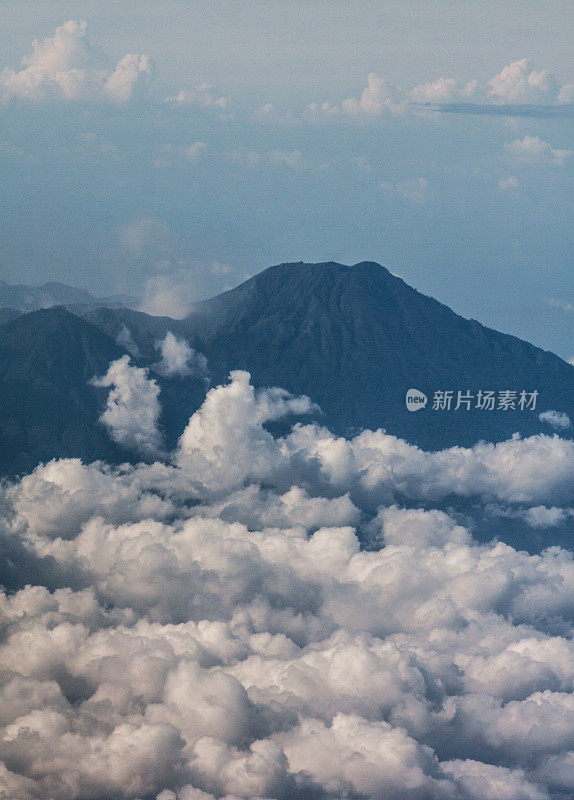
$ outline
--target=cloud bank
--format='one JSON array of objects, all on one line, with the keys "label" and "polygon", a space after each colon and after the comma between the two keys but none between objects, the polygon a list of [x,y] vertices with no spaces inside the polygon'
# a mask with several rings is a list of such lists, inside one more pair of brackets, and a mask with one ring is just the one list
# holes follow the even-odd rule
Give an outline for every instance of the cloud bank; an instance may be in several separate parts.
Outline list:
[{"label": "cloud bank", "polygon": [[[529,510],[544,525],[544,502],[548,520],[573,503],[574,443],[552,435],[428,454],[380,431],[367,431],[348,441],[312,424],[301,424],[279,439],[267,432],[265,422],[312,409],[311,400],[276,389],[254,391],[246,372],[234,372],[228,384],[213,388],[186,428],[171,462],[118,467],[57,460],[2,488],[1,523],[5,535],[18,540],[38,566],[39,581],[0,596],[0,793],[14,800],[116,797],[167,800],[211,800],[215,798],[371,798],[375,800],[551,800],[572,792],[574,563],[570,552],[556,548],[532,556],[500,543],[478,544],[467,527],[441,509],[416,507],[416,502],[459,494]],[[100,385],[112,386],[109,426],[112,435],[123,429],[128,406],[145,431],[156,417],[136,410],[154,408],[157,394],[148,377],[123,358],[113,364]]]},{"label": "cloud bank", "polygon": [[508,64],[497,74],[485,82],[474,79],[462,81],[455,78],[442,76],[422,83],[409,90],[400,87],[389,81],[387,77],[373,72],[367,76],[367,85],[359,97],[343,100],[339,106],[327,102],[309,104],[308,111],[312,117],[323,116],[329,117],[342,114],[365,120],[379,117],[388,113],[395,115],[406,113],[410,103],[435,106],[448,105],[452,111],[455,105],[463,111],[466,103],[478,109],[477,103],[485,104],[484,114],[490,105],[499,106],[550,106],[572,104],[574,97],[574,85],[561,83],[556,75],[547,70],[536,70],[530,59],[526,58]]}]

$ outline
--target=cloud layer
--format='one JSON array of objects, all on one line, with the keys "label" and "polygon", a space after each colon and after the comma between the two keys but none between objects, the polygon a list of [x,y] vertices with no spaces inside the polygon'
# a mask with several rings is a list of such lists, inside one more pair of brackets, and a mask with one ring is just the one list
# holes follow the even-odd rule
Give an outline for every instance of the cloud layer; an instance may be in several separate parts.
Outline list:
[{"label": "cloud layer", "polygon": [[536,70],[530,59],[525,58],[506,65],[501,71],[486,82],[480,82],[476,79],[464,81],[442,76],[420,84],[409,90],[400,87],[390,82],[386,76],[372,72],[367,77],[367,85],[358,98],[350,98],[335,106],[328,102],[310,104],[308,110],[314,118],[318,115],[331,116],[341,113],[364,120],[387,114],[404,114],[411,103],[436,106],[459,103],[463,111],[465,103],[479,103],[503,106],[518,105],[565,105],[573,102],[574,90],[572,84],[562,84],[556,76],[547,70]]},{"label": "cloud layer", "polygon": [[[211,389],[202,408],[192,417],[170,462],[117,468],[71,460],[52,462],[2,490],[2,524],[5,535],[21,542],[38,566],[40,581],[0,597],[0,788],[12,800],[108,797],[207,800],[214,798],[365,798],[416,800],[559,799],[572,791],[574,565],[571,553],[556,547],[534,556],[500,543],[478,544],[467,527],[442,509],[416,506],[457,495],[532,513],[541,525],[573,503],[574,444],[552,435],[428,454],[378,430],[345,440],[316,425],[298,425],[283,438],[272,437],[264,425],[286,414],[310,411],[312,402],[277,389],[254,391],[246,372],[235,372],[227,385]],[[158,397],[126,358],[112,365],[105,380],[117,393],[125,380],[144,406]],[[147,431],[150,417],[133,415]]]}]

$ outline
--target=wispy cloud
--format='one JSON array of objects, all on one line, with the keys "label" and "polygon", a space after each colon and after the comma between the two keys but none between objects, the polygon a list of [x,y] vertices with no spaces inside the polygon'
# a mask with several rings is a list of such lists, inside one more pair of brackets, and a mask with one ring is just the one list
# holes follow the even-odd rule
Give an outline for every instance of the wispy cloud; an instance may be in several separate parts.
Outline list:
[{"label": "wispy cloud", "polygon": [[567,301],[560,299],[554,298],[550,298],[545,301],[547,305],[560,310],[567,313],[574,313],[574,305]]},{"label": "wispy cloud", "polygon": [[422,177],[396,182],[383,181],[378,187],[386,196],[397,196],[402,199],[417,203],[426,203],[430,198],[430,193],[427,179]]},{"label": "wispy cloud", "polygon": [[519,179],[515,176],[511,176],[507,178],[500,178],[498,181],[498,189],[503,192],[510,191],[518,189],[519,185]]}]

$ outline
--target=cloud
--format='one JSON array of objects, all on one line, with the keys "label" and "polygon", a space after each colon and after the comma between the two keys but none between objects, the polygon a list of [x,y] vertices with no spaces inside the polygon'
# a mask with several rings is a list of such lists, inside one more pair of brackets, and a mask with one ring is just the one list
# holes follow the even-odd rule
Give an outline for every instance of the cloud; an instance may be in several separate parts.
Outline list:
[{"label": "cloud", "polygon": [[432,774],[438,768],[438,761],[430,749],[420,745],[407,735],[405,731],[382,722],[370,722],[354,715],[337,714],[329,726],[318,720],[304,720],[300,726],[279,737],[292,769],[305,772],[332,794],[339,795],[350,790],[367,797],[391,800],[410,797],[441,798],[452,794],[452,784],[447,780],[437,780]]},{"label": "cloud", "polygon": [[171,167],[181,168],[182,161],[195,164],[201,161],[209,148],[206,142],[197,141],[187,145],[177,145],[170,143],[161,146],[157,155],[153,161],[154,167],[161,169]]},{"label": "cloud", "polygon": [[28,535],[49,538],[61,537],[67,539],[78,535],[82,527],[91,517],[96,515],[113,523],[118,524],[140,519],[164,519],[173,515],[175,508],[171,502],[160,497],[157,493],[147,492],[133,478],[116,471],[99,462],[86,466],[78,459],[64,459],[39,466],[9,490],[10,501],[21,521],[25,524]]},{"label": "cloud", "polygon": [[155,257],[160,257],[166,254],[170,238],[168,226],[163,222],[153,217],[140,217],[132,220],[121,228],[119,232],[119,239],[122,248],[135,258],[143,258],[153,248]]},{"label": "cloud", "polygon": [[256,168],[261,164],[262,158],[261,154],[256,151],[243,148],[239,148],[229,152],[229,157],[233,163],[239,165],[252,169]]},{"label": "cloud", "polygon": [[[573,497],[574,465],[574,442],[555,436],[538,435],[523,439],[517,436],[509,440],[495,444],[481,442],[470,448],[456,447],[434,453],[428,453],[382,431],[365,431],[351,440],[338,439],[327,431],[313,426],[300,426],[287,438],[286,444],[294,460],[314,461],[322,478],[332,486],[345,486],[352,475],[361,475],[356,490],[368,493],[380,503],[391,502],[401,496],[420,502],[424,500],[435,502],[450,495],[482,497],[486,501],[498,500],[509,503],[538,503],[550,499],[566,504]],[[544,471],[539,470],[541,462],[547,464]]]},{"label": "cloud", "polygon": [[195,351],[185,339],[178,339],[173,333],[168,332],[163,340],[156,343],[156,348],[160,350],[161,356],[161,361],[156,367],[156,371],[167,377],[182,377],[193,376],[205,381],[209,381],[208,364],[205,356]]},{"label": "cloud", "polygon": [[182,319],[190,313],[194,303],[212,295],[227,288],[228,277],[232,270],[229,266],[218,262],[204,263],[186,259],[183,252],[179,258],[175,247],[173,251],[174,259],[166,259],[155,263],[158,273],[145,280],[143,297],[139,309],[148,314],[156,316],[165,316],[175,319]]},{"label": "cloud", "polygon": [[[383,431],[364,431],[351,439],[340,438],[314,423],[296,425],[288,435],[277,439],[265,428],[266,423],[292,414],[305,415],[320,412],[308,397],[295,397],[281,388],[254,389],[247,371],[232,371],[227,384],[212,388],[200,409],[192,415],[174,454],[174,461],[186,475],[193,476],[194,491],[206,491],[209,497],[218,489],[232,491],[251,483],[264,483],[282,489],[294,484],[312,485],[315,492],[346,493],[351,486],[351,499],[372,506],[406,499],[416,503],[438,502],[450,496],[481,498],[485,502],[538,505],[549,500],[559,506],[574,501],[574,441],[542,434],[522,439],[516,434],[512,439],[494,444],[481,442],[470,448],[455,447],[435,452],[427,452]],[[114,371],[134,373],[143,393],[142,404],[146,404],[152,381],[144,380],[144,370],[130,367],[128,356],[115,363]]]},{"label": "cloud", "polygon": [[548,800],[549,796],[546,790],[535,782],[529,781],[522,769],[511,769],[491,765],[471,760],[455,760],[448,763],[445,768],[448,773],[459,782],[467,794],[469,800],[487,800],[492,797],[503,798],[507,800]]},{"label": "cloud", "polygon": [[542,421],[547,423],[557,430],[566,430],[571,427],[571,421],[567,414],[553,410],[550,410],[540,413],[538,418]]},{"label": "cloud", "polygon": [[418,103],[447,103],[464,98],[469,98],[476,92],[478,81],[472,81],[461,87],[454,79],[447,79],[442,77],[434,81],[418,85],[410,93],[411,100]]},{"label": "cloud", "polygon": [[199,477],[202,485],[209,491],[227,491],[248,481],[263,479],[288,464],[288,456],[277,445],[273,437],[262,425],[266,422],[275,420],[289,414],[306,414],[317,409],[306,396],[296,397],[281,389],[265,389],[256,393],[250,383],[250,374],[244,371],[232,371],[229,384],[211,389],[208,393],[203,405],[191,418],[180,439],[176,460],[179,467]]},{"label": "cloud", "polygon": [[454,102],[445,104],[438,104],[433,107],[433,111],[444,113],[484,116],[492,116],[516,118],[555,119],[568,119],[574,116],[572,106],[521,104],[503,104],[468,102]]},{"label": "cloud", "polygon": [[333,105],[327,101],[322,102],[324,103],[312,103],[308,105],[306,111],[308,118],[312,120],[324,117],[333,117],[340,114],[342,110],[340,106]]},{"label": "cloud", "polygon": [[[307,105],[305,116],[311,121],[339,116],[343,114],[362,120],[379,117],[387,113],[400,115],[417,110],[414,106],[423,104],[433,106],[433,110],[455,113],[494,114],[506,114],[514,116],[563,116],[572,113],[566,108],[558,109],[559,104],[565,106],[572,102],[574,93],[573,84],[560,84],[558,78],[547,70],[535,71],[529,59],[521,59],[506,66],[485,84],[473,79],[466,81],[444,76],[420,83],[410,90],[404,90],[390,82],[385,76],[374,73],[368,74],[366,87],[359,98],[350,98],[335,105],[328,101]],[[273,111],[272,104],[268,104],[267,111],[260,111],[261,115]]]},{"label": "cloud", "polygon": [[[487,82],[486,86],[482,85],[475,79],[462,83],[452,78],[441,77],[437,80],[417,85],[410,93],[410,99],[414,102],[436,104],[458,104],[463,111],[464,105],[471,98],[497,105],[515,106],[566,103],[571,102],[571,85],[561,85],[557,77],[547,70],[535,70],[530,59],[521,59],[507,65]],[[488,107],[484,107],[487,114]]]},{"label": "cloud", "polygon": [[555,76],[546,70],[536,71],[532,68],[532,62],[528,59],[521,59],[504,67],[501,72],[493,77],[489,82],[488,96],[501,103],[531,103],[543,101],[556,101],[560,89],[559,84]]},{"label": "cloud", "polygon": [[[135,217],[118,230],[117,258],[125,266],[126,259],[130,261],[132,268],[144,274],[140,310],[151,315],[181,319],[189,313],[192,304],[227,288],[228,277],[232,270],[229,266],[218,262],[201,262],[192,257],[189,244],[180,241],[164,221],[154,216]],[[185,148],[177,153],[179,159],[187,157]],[[173,155],[173,151],[167,151],[168,159]],[[167,166],[168,162],[164,161],[160,166]]]},{"label": "cloud", "polygon": [[554,298],[550,298],[546,300],[547,305],[565,312],[566,313],[570,313],[574,312],[574,305],[564,300]]},{"label": "cloud", "polygon": [[[370,73],[367,79],[367,85],[358,100],[353,98],[343,101],[341,105],[343,111],[350,116],[380,116],[384,111],[393,114],[401,114],[405,112],[406,104],[398,89],[390,84],[384,76]],[[330,107],[324,104],[320,107],[321,111],[330,112]]]},{"label": "cloud", "polygon": [[574,84],[563,84],[558,95],[558,102],[565,104],[570,104],[574,102]]},{"label": "cloud", "polygon": [[553,507],[549,508],[544,506],[536,506],[529,509],[523,514],[527,524],[534,528],[550,528],[562,523],[572,514],[572,510]]},{"label": "cloud", "polygon": [[426,202],[430,199],[430,193],[428,187],[428,182],[426,178],[420,177],[405,180],[405,181],[395,183],[386,181],[380,184],[379,188],[385,194],[390,196],[394,195],[409,201],[420,204]]},{"label": "cloud", "polygon": [[498,182],[498,190],[503,191],[516,190],[519,186],[519,179],[515,176],[511,176],[507,178],[500,178]]},{"label": "cloud", "polygon": [[[531,527],[563,524],[573,508],[574,443],[552,435],[427,453],[381,431],[367,431],[347,440],[313,424],[297,424],[281,437],[270,434],[267,422],[312,410],[311,401],[276,388],[255,390],[245,372],[233,372],[227,384],[213,388],[188,425],[172,461],[114,467],[72,459],[51,462],[0,488],[0,526],[25,547],[36,568],[34,581],[0,597],[0,785],[7,797],[23,800],[156,797],[160,800],[193,800],[362,796],[371,800],[559,800],[572,790],[574,565],[572,553],[556,546],[533,556],[499,541],[479,542],[472,537],[473,514],[480,503],[498,502],[528,517]],[[133,412],[158,397],[144,371],[130,366],[127,356],[112,364],[105,382]],[[467,498],[465,522],[435,504],[451,505],[455,496]],[[175,339],[176,365],[185,350]]]},{"label": "cloud", "polygon": [[296,150],[294,151],[271,151],[267,156],[269,163],[275,166],[285,166],[295,171],[300,171],[303,167],[303,159],[301,151]]},{"label": "cloud", "polygon": [[133,356],[137,358],[141,353],[137,344],[134,340],[131,332],[123,322],[122,325],[116,337],[116,342]]},{"label": "cloud", "polygon": [[185,158],[189,161],[195,161],[199,160],[203,153],[208,149],[208,145],[205,142],[197,141],[192,144],[188,146],[184,149],[184,154]]},{"label": "cloud", "polygon": [[281,124],[291,125],[294,123],[298,122],[298,118],[290,109],[284,110],[279,109],[271,102],[262,104],[258,107],[254,115],[254,120],[260,123]]},{"label": "cloud", "polygon": [[156,382],[150,378],[147,369],[131,366],[130,357],[126,355],[111,363],[106,376],[92,379],[92,384],[97,387],[111,388],[107,403],[107,407],[99,420],[109,429],[112,439],[124,447],[134,449],[148,457],[160,453],[162,448],[161,436],[158,425],[161,408],[158,398],[160,390]]},{"label": "cloud", "polygon": [[286,151],[272,150],[274,151],[262,152],[256,151],[245,148],[239,148],[232,151],[228,154],[229,159],[235,164],[240,165],[249,169],[255,169],[265,167],[274,167],[287,168],[296,172],[312,169],[313,165],[308,161],[300,150]]},{"label": "cloud", "polygon": [[115,70],[107,79],[105,83],[105,92],[114,100],[120,102],[127,102],[137,93],[142,91],[147,85],[153,74],[154,69],[153,64],[149,56],[144,55],[128,54],[121,59]]},{"label": "cloud", "polygon": [[177,94],[167,97],[165,102],[177,106],[192,106],[196,105],[203,108],[226,109],[230,101],[228,97],[214,95],[212,85],[208,83],[204,83],[194,88],[181,89]]},{"label": "cloud", "polygon": [[143,312],[155,316],[167,316],[173,319],[183,319],[189,312],[191,304],[195,298],[194,293],[195,286],[192,276],[187,275],[183,269],[164,275],[153,276],[145,281],[144,296],[140,308]]},{"label": "cloud", "polygon": [[510,156],[520,161],[528,163],[550,163],[562,166],[572,154],[571,150],[553,148],[549,142],[542,140],[536,136],[531,136],[527,135],[522,139],[517,139],[511,142],[505,144],[505,149]]},{"label": "cloud", "polygon": [[71,20],[56,29],[54,36],[45,38],[42,42],[33,41],[33,55],[23,60],[22,69],[18,71],[8,68],[0,72],[0,85],[5,101],[14,98],[35,102],[53,99],[72,101],[87,99],[106,98],[119,103],[126,103],[137,93],[146,88],[153,74],[153,65],[148,55],[127,54],[111,71],[87,38],[87,22]]}]

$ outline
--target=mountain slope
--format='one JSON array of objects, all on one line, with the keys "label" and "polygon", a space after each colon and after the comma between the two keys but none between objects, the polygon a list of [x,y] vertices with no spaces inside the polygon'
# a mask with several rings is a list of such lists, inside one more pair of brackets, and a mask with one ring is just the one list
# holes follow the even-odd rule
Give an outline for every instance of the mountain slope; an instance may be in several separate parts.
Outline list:
[{"label": "mountain slope", "polygon": [[98,421],[108,392],[90,385],[89,380],[95,375],[105,373],[110,361],[122,355],[121,349],[110,339],[92,326],[61,308],[33,312],[20,317],[0,327],[0,470],[4,473],[12,473],[30,469],[40,461],[59,456],[76,456],[88,459],[100,457],[117,460],[119,453]]},{"label": "mountain slope", "polygon": [[[137,454],[116,447],[99,421],[109,392],[89,385],[92,376],[105,374],[110,362],[129,351],[135,364],[148,367],[161,389],[162,416],[160,421],[168,448],[173,448],[188,419],[205,397],[205,383],[196,376],[166,378],[158,374],[158,342],[169,330],[208,356],[211,385],[225,381],[230,369],[248,369],[256,386],[276,385],[310,396],[324,411],[316,420],[342,435],[378,427],[427,449],[506,439],[515,432],[527,435],[553,429],[539,420],[539,411],[552,409],[574,417],[574,369],[553,354],[459,316],[445,306],[421,294],[377,264],[366,262],[351,267],[338,264],[288,264],[272,267],[233,290],[197,305],[187,320],[157,318],[127,309],[82,309],[83,319],[59,307],[16,316],[10,311],[0,329],[0,474],[12,474],[31,469],[39,462],[58,457],[102,458],[112,462],[137,459]],[[433,392],[439,390],[471,390],[540,391],[537,411],[432,411]],[[406,409],[405,394],[411,387],[423,391],[430,400],[425,409],[413,414]]]},{"label": "mountain slope", "polygon": [[[550,429],[532,411],[432,410],[433,392],[443,390],[470,392],[492,390],[539,391],[538,410],[554,409],[574,416],[574,369],[556,356],[521,340],[484,327],[477,322],[464,319],[436,300],[422,295],[377,263],[363,262],[351,267],[335,263],[315,264],[283,264],[268,269],[233,290],[198,304],[186,321],[191,335],[199,338],[216,380],[222,380],[231,367],[249,369],[257,385],[280,385],[292,391],[309,395],[324,409],[324,423],[340,433],[379,427],[425,447],[436,448],[457,444],[470,445],[479,439],[500,440],[517,432],[528,434]],[[426,408],[414,414],[406,410],[405,395],[409,387],[421,390],[430,399]]]},{"label": "mountain slope", "polygon": [[82,310],[81,317],[109,336],[115,341],[126,347],[148,364],[155,362],[158,357],[158,343],[169,331],[181,338],[189,335],[188,327],[184,322],[167,317],[157,317],[127,308],[96,307]]},{"label": "mountain slope", "polygon": [[[22,315],[0,326],[0,474],[11,475],[32,469],[37,463],[57,457],[79,457],[86,461],[104,459],[114,463],[139,460],[138,453],[118,447],[98,420],[106,405],[109,389],[93,387],[90,380],[107,372],[110,362],[125,354],[128,350],[105,332],[60,306]],[[150,376],[160,385],[162,412],[160,424],[167,448],[173,448],[191,414],[199,407],[205,395],[205,382],[198,376],[166,378],[154,371],[159,353],[150,344],[148,358],[144,352],[131,360],[135,365],[150,367]],[[165,335],[167,329],[177,330],[177,321],[157,321],[148,317],[152,330]],[[104,312],[99,318],[110,324]],[[145,329],[146,336],[152,339],[152,331]]]}]

